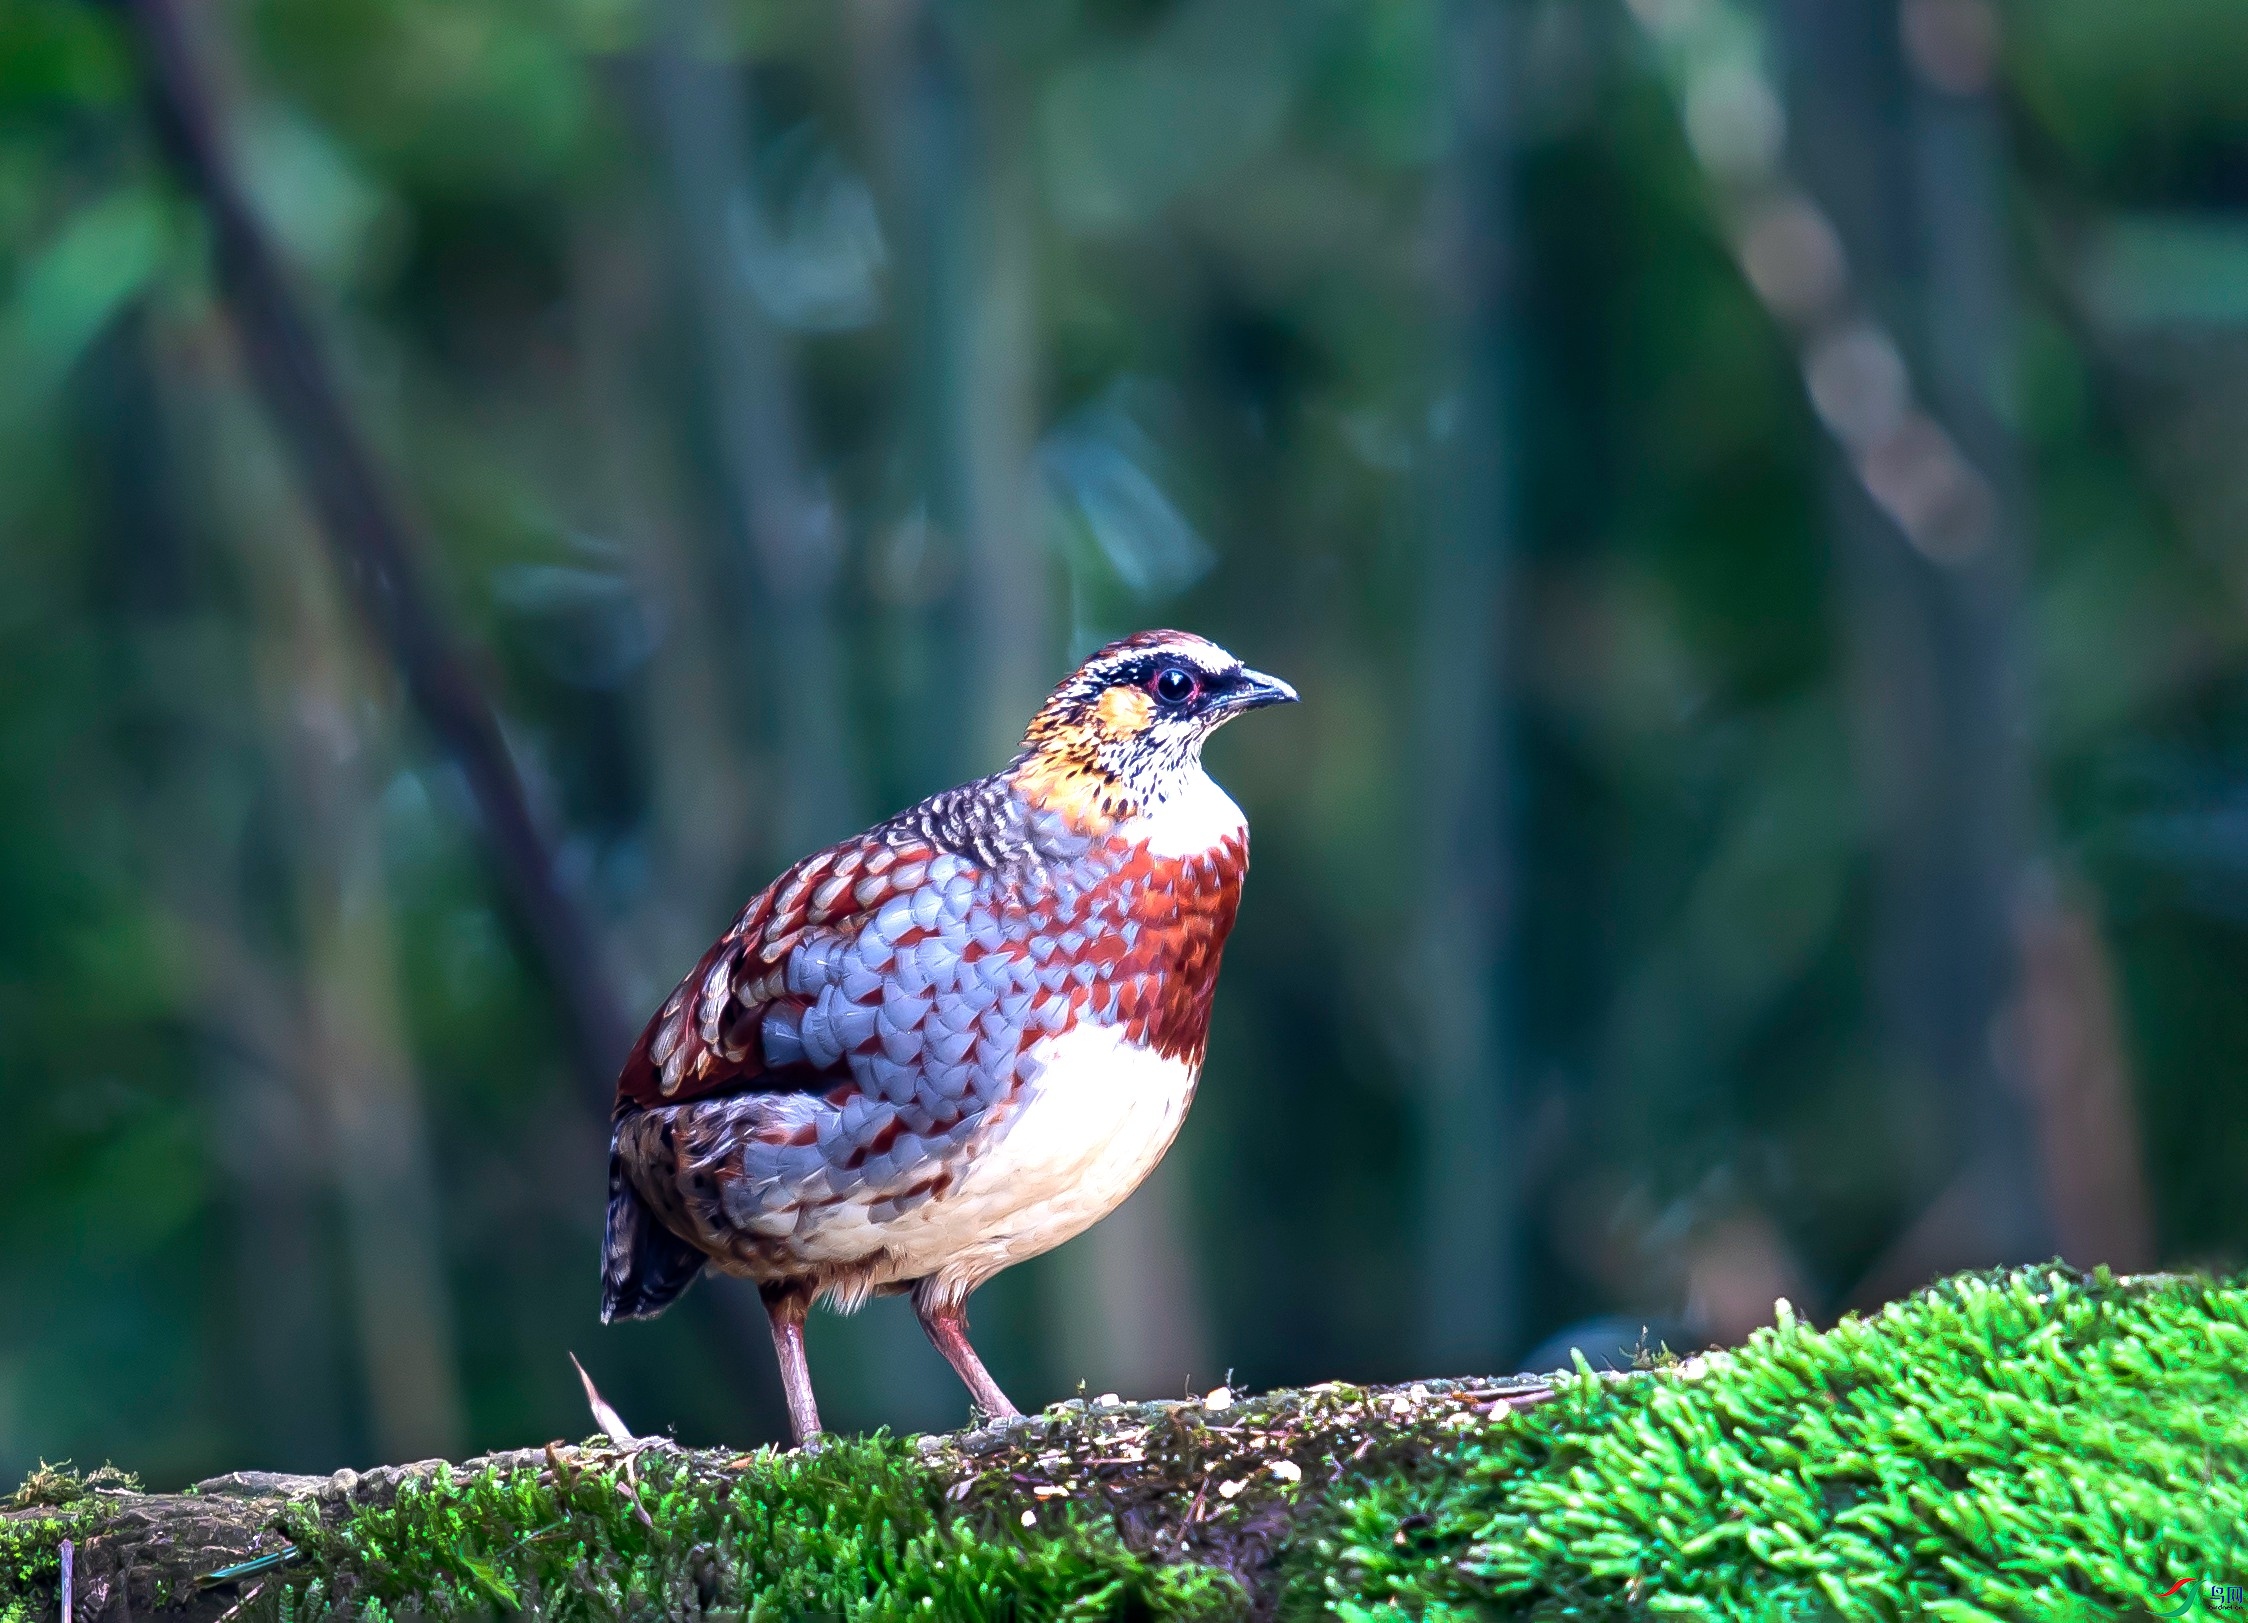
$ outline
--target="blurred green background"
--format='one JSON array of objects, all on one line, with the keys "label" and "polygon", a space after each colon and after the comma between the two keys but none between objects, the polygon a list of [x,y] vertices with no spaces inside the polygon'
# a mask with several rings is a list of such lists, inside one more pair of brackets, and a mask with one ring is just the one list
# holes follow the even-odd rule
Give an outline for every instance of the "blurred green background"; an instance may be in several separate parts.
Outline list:
[{"label": "blurred green background", "polygon": [[[1104,1227],[978,1297],[979,1339],[1016,1399],[1448,1373],[1739,1338],[1782,1297],[1824,1318],[1957,1267],[2061,1253],[2079,1264],[2240,1266],[2248,1233],[2248,211],[2248,13],[2233,0],[1293,0],[178,0],[229,167],[282,258],[518,765],[597,974],[637,1024],[752,891],[798,853],[1000,761],[1043,689],[1101,639],[1149,624],[1192,627],[1300,686],[1305,703],[1226,732],[1209,754],[1256,831],[1199,1105],[1158,1178]],[[571,1349],[636,1428],[750,1444],[785,1432],[760,1314],[740,1286],[707,1282],[653,1325],[594,1322],[606,1130],[593,1055],[496,874],[467,783],[354,610],[349,575],[245,358],[204,208],[150,119],[140,7],[0,0],[0,1478],[66,1455],[171,1482],[234,1467],[325,1469],[587,1432]],[[812,1363],[831,1424],[953,1425],[966,1399],[896,1301],[813,1325]]]}]

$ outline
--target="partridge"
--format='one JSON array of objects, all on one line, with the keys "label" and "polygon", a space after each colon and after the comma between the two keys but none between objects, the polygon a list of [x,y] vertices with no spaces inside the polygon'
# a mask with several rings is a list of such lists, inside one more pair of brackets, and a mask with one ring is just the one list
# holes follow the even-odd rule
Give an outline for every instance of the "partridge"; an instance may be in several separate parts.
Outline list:
[{"label": "partridge", "polygon": [[819,1432],[801,1327],[816,1300],[850,1312],[872,1295],[909,1294],[923,1328],[988,1416],[1018,1414],[969,1343],[964,1302],[983,1280],[1084,1232],[1139,1186],[1173,1142],[1198,1082],[1222,949],[1235,919],[1249,849],[1244,815],[1202,768],[1205,739],[1239,713],[1297,698],[1293,690],[1196,635],[1152,630],[1103,647],[1055,689],[1029,725],[1019,754],[1001,772],[935,795],[860,835],[802,859],[752,900],[648,1022],[621,1074],[614,1115],[602,1296],[603,1321],[656,1315],[706,1267],[755,1280],[769,1316],[796,1440]]}]

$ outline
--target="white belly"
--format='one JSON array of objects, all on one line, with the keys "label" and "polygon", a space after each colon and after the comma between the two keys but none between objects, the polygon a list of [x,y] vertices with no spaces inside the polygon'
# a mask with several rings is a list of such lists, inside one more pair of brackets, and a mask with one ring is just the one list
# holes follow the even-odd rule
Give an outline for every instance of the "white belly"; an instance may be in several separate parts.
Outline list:
[{"label": "white belly", "polygon": [[987,1277],[1071,1239],[1114,1209],[1146,1178],[1174,1140],[1195,1090],[1198,1067],[1129,1043],[1118,1028],[1082,1025],[1033,1047],[1044,1069],[993,1136],[978,1147],[946,1194],[880,1226],[877,1244],[895,1260],[884,1272],[897,1281],[934,1275],[946,1295],[963,1295]]}]

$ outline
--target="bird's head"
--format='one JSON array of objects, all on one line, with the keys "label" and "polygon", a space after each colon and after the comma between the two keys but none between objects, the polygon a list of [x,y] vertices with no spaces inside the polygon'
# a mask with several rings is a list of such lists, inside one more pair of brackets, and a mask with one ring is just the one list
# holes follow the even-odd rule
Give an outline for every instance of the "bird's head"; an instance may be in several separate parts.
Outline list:
[{"label": "bird's head", "polygon": [[1285,682],[1250,669],[1223,648],[1186,632],[1159,630],[1138,633],[1101,648],[1058,686],[1033,718],[1013,770],[1015,783],[1030,801],[1062,811],[1079,827],[1098,830],[1154,808],[1187,786],[1199,769],[1202,744],[1219,726],[1248,710],[1297,700],[1295,691]]}]

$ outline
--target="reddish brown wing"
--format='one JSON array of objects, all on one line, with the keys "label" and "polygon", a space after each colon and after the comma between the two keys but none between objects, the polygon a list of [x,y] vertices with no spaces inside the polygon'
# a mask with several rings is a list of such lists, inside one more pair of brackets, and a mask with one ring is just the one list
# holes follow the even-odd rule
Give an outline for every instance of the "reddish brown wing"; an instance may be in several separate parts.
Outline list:
[{"label": "reddish brown wing", "polygon": [[826,849],[801,860],[755,898],[668,998],[640,1036],[619,1078],[616,1112],[748,1089],[777,1092],[817,1090],[847,1078],[841,1067],[820,1070],[801,1064],[768,1065],[760,1033],[768,1010],[792,1002],[801,1014],[804,987],[790,987],[790,958],[799,945],[825,937],[852,940],[888,899],[921,884],[935,848],[908,834],[876,831]]}]

